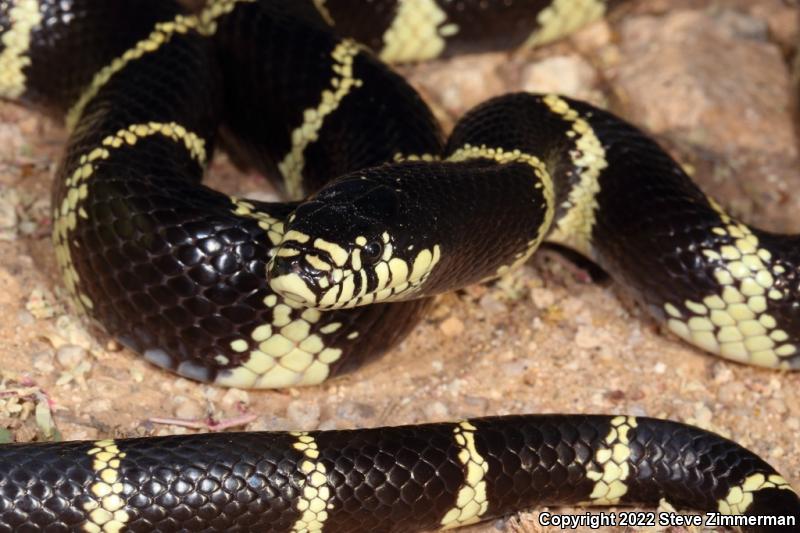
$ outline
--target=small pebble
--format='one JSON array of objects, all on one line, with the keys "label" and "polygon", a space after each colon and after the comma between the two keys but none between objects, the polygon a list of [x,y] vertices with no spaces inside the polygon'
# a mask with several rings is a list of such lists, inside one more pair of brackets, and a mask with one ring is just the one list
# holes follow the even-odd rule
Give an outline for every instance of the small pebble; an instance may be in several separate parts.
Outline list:
[{"label": "small pebble", "polygon": [[42,374],[51,374],[56,369],[52,363],[53,359],[53,355],[52,352],[46,351],[40,351],[30,356],[30,358],[32,367],[38,372]]},{"label": "small pebble", "polygon": [[648,416],[646,409],[641,405],[631,405],[626,411],[631,415],[637,417],[643,417]]},{"label": "small pebble", "polygon": [[177,396],[173,398],[173,403],[178,404],[174,411],[175,417],[186,420],[195,420],[202,419],[206,414],[205,410],[201,404],[195,400],[182,396]]},{"label": "small pebble", "polygon": [[6,194],[0,197],[0,240],[12,240],[16,239],[17,233],[18,216],[16,210],[16,194],[10,195]]},{"label": "small pebble", "polygon": [[243,390],[234,388],[229,388],[225,393],[222,398],[220,402],[222,406],[228,408],[236,404],[249,404],[249,396],[248,392]]},{"label": "small pebble", "polygon": [[531,291],[531,298],[535,306],[540,309],[545,309],[549,307],[555,303],[556,299],[555,294],[551,291],[547,289],[541,288],[533,288]]},{"label": "small pebble", "polygon": [[489,404],[489,400],[484,397],[472,396],[467,395],[463,399],[464,404],[472,408],[471,410],[477,412],[479,415],[484,413],[488,410]]},{"label": "small pebble", "polygon": [[61,366],[68,369],[77,366],[79,362],[85,359],[89,355],[86,349],[80,346],[70,344],[66,344],[58,348],[56,352],[56,358]]},{"label": "small pebble", "polygon": [[701,427],[707,427],[711,421],[713,416],[711,411],[706,405],[701,405],[696,407],[694,414],[695,423]]},{"label": "small pebble", "polygon": [[772,414],[777,414],[782,415],[786,413],[788,409],[784,402],[781,400],[775,398],[767,400],[766,405],[766,411]]},{"label": "small pebble", "polygon": [[25,221],[20,222],[18,228],[20,233],[26,236],[32,235],[38,230],[39,226],[36,222],[28,220],[23,220]]},{"label": "small pebble", "polygon": [[591,87],[596,83],[597,75],[590,63],[577,54],[545,58],[524,68],[522,74],[522,90],[557,93],[578,98],[586,98],[587,87]]},{"label": "small pebble", "polygon": [[317,429],[321,431],[328,431],[337,429],[338,427],[335,420],[331,419],[327,419],[329,420],[324,420],[319,423]]},{"label": "small pebble", "polygon": [[455,317],[449,317],[440,324],[439,327],[443,334],[448,337],[454,337],[459,335],[463,333],[464,329],[464,325],[462,321]]},{"label": "small pebble", "polygon": [[581,326],[576,333],[574,341],[576,346],[585,349],[593,349],[599,347],[604,343],[605,339],[603,335],[599,335],[598,329],[590,326]]},{"label": "small pebble", "polygon": [[307,400],[300,399],[292,401],[286,408],[286,417],[294,428],[301,430],[308,430],[316,428],[320,419],[320,409],[319,405],[315,403],[311,403]]},{"label": "small pebble", "polygon": [[480,298],[479,305],[488,316],[497,316],[505,314],[507,311],[507,306],[501,301],[495,298],[491,293],[487,293]]},{"label": "small pebble", "polygon": [[439,401],[434,401],[425,405],[423,409],[426,419],[433,421],[449,419],[450,412],[447,406],[443,403]]},{"label": "small pebble", "polygon": [[505,363],[501,365],[501,369],[504,374],[509,377],[515,377],[519,376],[523,374],[527,368],[527,362],[522,360],[517,361],[513,361]]},{"label": "small pebble", "polygon": [[26,310],[20,310],[17,314],[17,319],[20,326],[29,326],[35,322],[35,317],[31,313]]},{"label": "small pebble", "polygon": [[376,409],[372,404],[361,402],[343,402],[336,410],[336,416],[341,419],[351,422],[355,425],[364,425],[364,423],[376,415]]}]

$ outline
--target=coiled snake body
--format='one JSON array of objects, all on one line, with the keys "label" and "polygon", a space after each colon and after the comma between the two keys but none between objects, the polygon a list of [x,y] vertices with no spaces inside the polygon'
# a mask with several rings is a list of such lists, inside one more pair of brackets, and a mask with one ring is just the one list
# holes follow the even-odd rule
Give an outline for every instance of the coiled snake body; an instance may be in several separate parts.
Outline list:
[{"label": "coiled snake body", "polygon": [[[380,61],[424,59],[472,47],[502,48],[543,43],[604,13],[606,2],[510,1],[495,5],[478,1],[386,0],[355,9],[350,1],[214,0],[194,15],[167,1],[19,0],[0,4],[2,94],[65,117],[72,132],[55,183],[53,236],[58,264],[75,305],[148,360],[190,378],[229,386],[270,388],[319,383],[385,351],[408,332],[434,295],[502,274],[525,261],[546,238],[586,253],[624,283],[670,330],[703,349],[743,362],[786,369],[800,366],[796,238],[758,231],[732,218],[705,196],[652,140],[606,112],[558,95],[513,94],[488,101],[463,117],[446,143],[426,106],[411,88]],[[468,420],[455,423],[336,432],[250,433],[0,447],[0,530],[168,531],[183,530],[318,531],[406,531],[466,525],[534,505],[556,503],[655,504],[663,498],[680,507],[736,514],[800,517],[800,501],[787,482],[759,457],[720,437],[679,423],[636,417],[539,415]],[[229,197],[199,184],[217,141],[266,174],[278,174],[292,202],[276,204]],[[769,524],[756,523],[749,530],[769,530]]]}]

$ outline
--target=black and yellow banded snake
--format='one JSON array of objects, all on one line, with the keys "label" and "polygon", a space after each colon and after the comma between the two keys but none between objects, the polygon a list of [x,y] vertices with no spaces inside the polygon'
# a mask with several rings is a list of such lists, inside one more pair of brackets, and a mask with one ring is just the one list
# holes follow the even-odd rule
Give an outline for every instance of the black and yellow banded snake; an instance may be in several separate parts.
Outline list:
[{"label": "black and yellow banded snake", "polygon": [[[374,46],[363,22],[350,28],[339,2],[216,1],[198,15],[182,14],[169,2],[56,3],[21,0],[5,4],[5,49],[17,71],[4,94],[66,115],[72,134],[56,185],[53,232],[58,263],[76,305],[148,360],[191,378],[242,387],[275,387],[317,383],[384,351],[408,331],[431,295],[501,274],[528,257],[544,238],[555,238],[586,252],[627,283],[679,336],[727,357],[767,366],[797,367],[792,308],[796,289],[792,238],[761,233],[732,219],[700,192],[653,142],[604,112],[557,95],[511,95],[486,103],[461,120],[445,147],[430,113],[411,89],[353,40],[333,36],[327,25]],[[67,445],[3,448],[0,463],[0,526],[10,530],[23,524],[92,531],[234,528],[282,531],[406,530],[466,524],[530,505],[549,502],[654,503],[664,496],[677,505],[750,513],[798,513],[797,495],[773,469],[733,443],[681,424],[627,416],[575,417],[549,415],[339,433],[228,434],[145,441],[108,440]],[[282,173],[290,196],[316,191],[334,177],[346,175],[303,204],[267,204],[223,195],[197,185],[221,122],[230,143],[257,169]],[[434,19],[434,44],[419,47],[418,57],[437,55],[484,19],[459,8],[426,1],[386,2],[369,30],[385,37],[384,59],[403,60],[403,28]],[[515,11],[526,3],[508,3],[508,12],[528,36],[538,23],[563,14],[564,1],[528,4],[528,21]],[[634,185],[643,172],[657,176],[646,195]],[[602,14],[602,2],[581,2],[586,19]],[[496,47],[512,47],[526,40],[508,30]],[[651,275],[653,263],[672,281],[668,291]],[[643,231],[622,233],[634,219]],[[349,307],[411,297],[407,302]],[[688,266],[683,249],[694,252]]]}]

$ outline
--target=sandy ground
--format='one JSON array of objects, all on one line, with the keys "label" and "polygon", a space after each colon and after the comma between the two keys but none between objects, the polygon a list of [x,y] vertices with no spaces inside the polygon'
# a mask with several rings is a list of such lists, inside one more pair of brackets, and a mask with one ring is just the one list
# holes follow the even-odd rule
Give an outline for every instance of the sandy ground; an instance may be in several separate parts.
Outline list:
[{"label": "sandy ground", "polygon": [[[159,418],[240,424],[238,429],[325,429],[428,422],[494,414],[568,412],[615,412],[664,417],[695,424],[735,439],[769,460],[796,487],[800,487],[800,375],[742,367],[699,352],[676,339],[623,296],[618,286],[602,276],[592,281],[587,269],[546,248],[512,277],[444,296],[409,338],[384,358],[351,375],[314,388],[273,391],[224,390],[166,375],[98,332],[85,329],[65,307],[49,239],[49,189],[65,134],[62,128],[12,105],[1,105],[0,118],[0,439],[35,440],[54,428],[63,439],[172,434],[193,431],[184,424],[161,424]],[[597,23],[564,42],[536,51],[466,57],[402,69],[449,125],[467,108],[491,95],[516,90],[555,90],[605,105],[656,135],[694,174],[705,190],[747,220],[776,231],[800,231],[800,198],[792,194],[800,185],[797,140],[792,121],[791,56],[798,31],[797,8],[781,0],[680,1],[648,0],[608,22]],[[244,196],[264,188],[261,178],[237,174],[222,156],[212,167],[212,184]],[[539,526],[535,512],[477,527],[470,531],[557,531]]]}]

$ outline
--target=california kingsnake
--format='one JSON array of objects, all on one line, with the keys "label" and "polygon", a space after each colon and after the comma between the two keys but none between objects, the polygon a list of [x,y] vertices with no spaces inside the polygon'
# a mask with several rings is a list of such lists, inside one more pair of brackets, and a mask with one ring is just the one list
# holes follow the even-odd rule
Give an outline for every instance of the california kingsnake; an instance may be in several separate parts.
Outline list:
[{"label": "california kingsnake", "polygon": [[[65,115],[73,131],[55,184],[53,232],[59,266],[76,305],[148,360],[194,379],[247,388],[315,384],[383,352],[411,328],[432,295],[498,275],[525,260],[544,238],[557,239],[590,255],[627,284],[677,334],[711,352],[765,366],[797,367],[794,239],[753,230],[731,218],[699,191],[672,160],[638,131],[599,109],[560,96],[511,95],[488,102],[461,119],[446,146],[425,103],[399,78],[342,32],[374,47],[387,61],[433,57],[462,45],[462,34],[480,45],[486,2],[374,2],[368,24],[353,17],[350,2],[218,0],[194,16],[163,0],[127,2],[21,0],[1,6],[3,95]],[[0,526],[8,530],[31,528],[91,531],[241,529],[265,531],[397,531],[467,524],[531,505],[562,502],[655,504],[663,497],[680,506],[753,515],[799,515],[800,502],[785,480],[761,460],[727,440],[685,425],[643,418],[549,416],[466,420],[458,423],[333,433],[239,434],[4,447],[0,452]],[[496,19],[516,23],[487,34],[481,46],[504,47],[543,42],[604,13],[604,2],[505,2]],[[319,191],[305,203],[270,204],[225,196],[198,184],[219,130],[223,143],[264,174],[281,173],[289,196]]]}]

